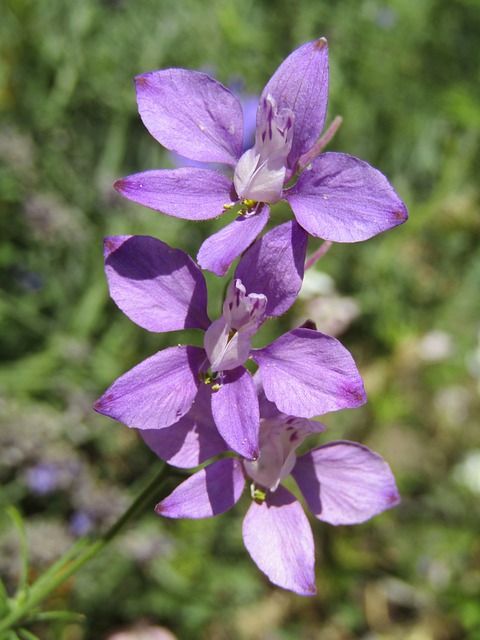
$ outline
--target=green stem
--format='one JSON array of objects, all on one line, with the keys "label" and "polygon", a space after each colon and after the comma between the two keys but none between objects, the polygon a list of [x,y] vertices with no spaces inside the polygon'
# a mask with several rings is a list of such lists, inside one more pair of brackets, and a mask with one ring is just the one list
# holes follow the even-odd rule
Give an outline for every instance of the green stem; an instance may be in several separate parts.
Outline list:
[{"label": "green stem", "polygon": [[49,580],[39,578],[28,591],[25,599],[20,603],[0,622],[0,635],[22,621],[25,615],[47,598],[56,589],[73,575],[85,564],[111,541],[131,518],[140,511],[149,499],[159,490],[161,483],[165,480],[168,469],[167,465],[162,465],[160,470],[147,485],[137,498],[113,526],[109,529],[97,540],[93,542],[76,557],[65,562],[63,558],[56,564],[56,571]]}]

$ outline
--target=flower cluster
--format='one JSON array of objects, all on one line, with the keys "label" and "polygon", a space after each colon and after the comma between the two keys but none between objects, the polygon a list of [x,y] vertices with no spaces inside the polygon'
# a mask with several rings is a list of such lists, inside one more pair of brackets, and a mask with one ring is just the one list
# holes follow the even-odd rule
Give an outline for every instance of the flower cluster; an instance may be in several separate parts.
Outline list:
[{"label": "flower cluster", "polygon": [[[302,595],[315,594],[313,535],[299,501],[282,483],[291,475],[314,517],[334,525],[360,523],[400,502],[392,472],[381,456],[355,442],[333,441],[298,456],[296,452],[308,436],[325,431],[325,426],[312,418],[333,411],[360,406],[366,399],[363,383],[352,357],[339,341],[316,330],[311,322],[289,331],[264,347],[254,349],[251,341],[263,323],[286,312],[295,302],[303,281],[308,234],[332,242],[357,242],[405,222],[408,212],[384,175],[364,162],[343,153],[321,153],[334,131],[323,133],[328,99],[328,52],[325,38],[297,48],[280,66],[261,94],[257,111],[254,147],[243,151],[243,118],[240,102],[227,88],[204,73],[173,68],[144,74],[136,78],[138,108],[144,124],[157,141],[171,151],[200,163],[219,163],[231,168],[233,176],[202,166],[147,171],[118,180],[114,187],[129,199],[172,216],[196,221],[234,213],[235,219],[203,243],[196,258],[200,267],[223,277],[240,255],[227,289],[220,316],[212,321],[207,312],[207,287],[202,271],[190,256],[150,236],[107,237],[105,241],[105,269],[112,299],[133,322],[153,333],[195,328],[204,333],[202,346],[181,345],[161,350],[118,378],[95,404],[96,410],[140,431],[145,442],[160,458],[177,467],[192,468],[214,459],[179,486],[156,507],[157,514],[172,518],[205,518],[224,512],[239,500],[247,483],[252,500],[243,524],[244,544],[257,565],[273,583]],[[270,206],[286,199],[295,218],[262,234],[270,214]]]}]

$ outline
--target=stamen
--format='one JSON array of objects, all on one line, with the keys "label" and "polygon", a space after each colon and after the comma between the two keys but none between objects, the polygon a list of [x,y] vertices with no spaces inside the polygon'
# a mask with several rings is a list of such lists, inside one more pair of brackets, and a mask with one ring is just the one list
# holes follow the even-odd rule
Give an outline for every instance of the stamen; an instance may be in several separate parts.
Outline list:
[{"label": "stamen", "polygon": [[266,491],[264,491],[260,489],[255,486],[255,482],[250,485],[250,490],[252,499],[258,502],[263,502],[266,498]]}]

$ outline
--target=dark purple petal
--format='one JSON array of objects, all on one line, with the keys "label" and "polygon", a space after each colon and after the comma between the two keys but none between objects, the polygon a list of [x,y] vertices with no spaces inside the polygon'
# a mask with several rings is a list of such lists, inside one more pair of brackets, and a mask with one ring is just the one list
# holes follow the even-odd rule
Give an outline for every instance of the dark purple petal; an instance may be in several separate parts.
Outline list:
[{"label": "dark purple petal", "polygon": [[126,198],[142,205],[171,216],[189,220],[205,220],[219,216],[223,211],[223,205],[231,202],[232,198],[233,184],[226,176],[211,170],[194,167],[169,170],[152,170],[132,175],[116,181],[114,185],[115,189]]},{"label": "dark purple petal", "polygon": [[189,256],[181,250],[172,248],[160,240],[147,236],[117,236],[105,238],[104,245],[105,268],[111,297],[125,314],[141,327],[154,332],[163,332],[189,328],[207,329],[210,323],[207,313],[207,292],[204,276]]},{"label": "dark purple petal", "polygon": [[255,384],[252,377],[248,371],[242,367],[224,373],[220,388],[212,394],[212,411],[215,422],[222,437],[232,449],[247,459],[257,459],[259,450],[259,431],[260,423],[258,401]]},{"label": "dark purple petal", "polygon": [[308,418],[341,409],[358,407],[366,401],[363,383],[350,353],[335,339],[314,330],[299,328],[285,334],[263,349],[253,350],[250,356],[258,363],[266,397],[275,403],[280,410],[289,415]]},{"label": "dark purple petal", "polygon": [[222,513],[233,507],[239,499],[245,486],[245,480],[240,459],[226,458],[215,462],[194,474],[176,488],[170,495],[157,505],[155,510],[157,514],[171,518],[188,518],[195,519],[211,517]]},{"label": "dark purple petal", "polygon": [[246,548],[259,569],[264,572],[273,584],[305,596],[312,596],[316,594],[314,570],[314,543],[310,525],[299,502],[284,487],[280,486],[274,493],[268,492],[266,500],[260,503],[252,502],[243,523],[243,537]]},{"label": "dark purple petal", "polygon": [[175,423],[188,412],[195,398],[200,383],[198,373],[206,357],[204,350],[196,347],[188,346],[180,346],[166,349],[148,358],[116,380],[94,406],[96,411],[124,423],[130,427],[140,429],[159,429],[167,427]]},{"label": "dark purple petal", "polygon": [[406,208],[395,192],[385,176],[365,162],[346,154],[329,152],[319,156],[312,164],[312,168],[304,171],[294,186],[285,192],[284,196],[290,204],[298,221],[311,235],[335,242],[355,242],[365,240],[381,232],[406,222],[408,216]]},{"label": "dark purple petal", "polygon": [[288,108],[293,110],[295,117],[292,149],[289,156],[288,167],[293,168],[300,156],[310,149],[322,132],[324,125],[328,100],[328,49],[327,42],[324,38],[305,44],[290,54],[277,70],[268,83],[262,93],[261,100],[271,94],[276,101],[278,109]]},{"label": "dark purple petal", "polygon": [[258,212],[252,215],[241,215],[223,229],[205,240],[199,250],[197,260],[201,267],[210,271],[219,276],[224,276],[235,259],[245,251],[261,232],[267,223],[269,215],[269,206],[263,205]]},{"label": "dark purple petal", "polygon": [[400,499],[392,472],[382,457],[358,443],[337,441],[321,446],[298,458],[292,473],[310,508],[316,517],[334,525],[358,524],[398,504]]},{"label": "dark purple petal", "polygon": [[302,284],[308,237],[307,233],[294,221],[290,221],[271,230],[253,244],[240,261],[235,271],[235,278],[239,278],[246,289],[247,293],[263,293],[267,298],[267,304],[266,315],[271,316],[278,316],[285,312],[295,301]]},{"label": "dark purple petal", "polygon": [[233,166],[241,155],[243,135],[243,115],[239,100],[224,86],[204,73],[179,69],[166,69],[137,76],[136,83],[138,109],[144,124],[153,137],[166,148],[196,161],[224,163]]},{"label": "dark purple petal", "polygon": [[163,429],[141,430],[141,436],[150,448],[162,459],[175,467],[190,468],[195,467],[219,454],[230,449],[219,434],[211,413],[211,386],[201,384],[192,406],[188,413],[176,423],[169,427]]}]

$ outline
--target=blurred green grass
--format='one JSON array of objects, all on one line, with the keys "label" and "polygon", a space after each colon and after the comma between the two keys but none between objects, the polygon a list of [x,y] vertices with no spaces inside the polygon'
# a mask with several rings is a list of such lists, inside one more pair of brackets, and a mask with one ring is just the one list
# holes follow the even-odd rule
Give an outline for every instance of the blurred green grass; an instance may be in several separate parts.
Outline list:
[{"label": "blurred green grass", "polygon": [[[325,35],[329,41],[331,74],[329,120],[339,113],[345,120],[330,148],[361,157],[386,173],[410,209],[409,223],[362,244],[334,246],[316,268],[330,274],[340,295],[354,298],[360,313],[340,338],[356,357],[370,399],[365,408],[326,417],[328,439],[349,438],[371,445],[391,463],[404,498],[401,507],[355,529],[316,524],[318,598],[307,600],[272,588],[249,560],[241,542],[242,502],[233,513],[205,522],[165,522],[148,513],[103,557],[93,562],[57,598],[56,604],[87,613],[86,627],[39,631],[49,637],[98,639],[142,619],[167,626],[181,638],[261,640],[380,638],[452,640],[480,637],[479,465],[480,433],[478,428],[480,369],[479,139],[480,135],[480,10],[476,0],[309,1],[231,0],[128,1],[2,0],[0,28],[0,292],[0,469],[2,501],[15,501],[26,514],[37,571],[48,560],[38,550],[45,522],[66,545],[74,537],[67,525],[73,513],[96,501],[96,525],[103,526],[135,491],[136,482],[155,460],[133,432],[92,412],[91,404],[116,377],[148,355],[168,345],[197,338],[183,333],[170,336],[148,334],[125,318],[109,300],[102,267],[102,237],[111,234],[150,234],[195,255],[201,241],[223,222],[191,223],[167,218],[121,199],[110,186],[114,179],[149,168],[166,166],[170,159],[144,128],[136,111],[133,78],[137,73],[171,66],[212,70],[223,83],[240,77],[248,93],[258,93],[282,59],[303,42]],[[52,495],[34,496],[29,489],[26,472],[43,460],[73,460],[83,471]],[[266,341],[292,325],[293,315],[288,315],[261,336]],[[16,570],[6,552],[0,567],[13,582]],[[9,549],[9,528],[2,524],[0,546]],[[210,289],[219,296],[224,285],[209,277]],[[308,311],[299,302],[295,317]]]}]

